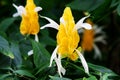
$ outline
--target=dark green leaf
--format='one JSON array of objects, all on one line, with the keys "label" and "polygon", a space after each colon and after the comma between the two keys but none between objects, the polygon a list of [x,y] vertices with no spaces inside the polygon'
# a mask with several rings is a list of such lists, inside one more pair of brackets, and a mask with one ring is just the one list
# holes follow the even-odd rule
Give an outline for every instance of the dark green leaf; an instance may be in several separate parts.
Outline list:
[{"label": "dark green leaf", "polygon": [[34,78],[36,77],[32,74],[30,74],[32,73],[26,70],[17,70],[13,72],[16,73],[22,76],[26,76],[29,77]]},{"label": "dark green leaf", "polygon": [[21,65],[22,61],[21,52],[20,54],[19,48],[17,43],[13,43],[12,41],[11,46],[11,51],[13,52],[14,56],[13,63],[17,66]]},{"label": "dark green leaf", "polygon": [[5,80],[5,78],[8,78],[6,77],[11,76],[11,74],[1,74],[0,76],[0,80]]},{"label": "dark green leaf", "polygon": [[0,52],[5,55],[8,56],[13,59],[14,57],[14,56],[9,47],[9,44],[7,40],[0,36]]},{"label": "dark green leaf", "polygon": [[[33,50],[34,54],[33,52],[34,58],[34,62],[37,68],[38,67],[39,68],[47,64],[48,64],[49,64],[50,56],[50,55],[46,49],[39,43],[33,40],[31,40],[33,48]],[[47,67],[49,65],[45,66]]]},{"label": "dark green leaf", "polygon": [[117,7],[117,12],[119,15],[120,17],[120,2],[119,5]]},{"label": "dark green leaf", "polygon": [[102,4],[104,0],[90,0],[92,1],[86,0],[74,0],[74,1],[68,4],[67,6],[69,6],[73,9],[81,11],[91,11],[95,9]]},{"label": "dark green leaf", "polygon": [[90,76],[89,78],[84,77],[83,80],[96,80],[98,79],[94,76]]},{"label": "dark green leaf", "polygon": [[113,71],[105,67],[96,65],[89,63],[88,64],[89,68],[90,68],[96,71],[103,73],[111,73],[115,74]]},{"label": "dark green leaf", "polygon": [[111,5],[110,7],[114,7],[118,5],[119,4],[119,0],[112,0]]},{"label": "dark green leaf", "polygon": [[4,31],[0,31],[0,35],[5,38],[7,38],[7,36],[5,32]]},{"label": "dark green leaf", "polygon": [[104,0],[103,4],[102,4],[97,8],[91,12],[91,16],[93,17],[93,20],[97,22],[101,20],[107,16],[109,14],[111,13],[109,13],[111,9],[110,10],[111,0]]},{"label": "dark green leaf", "polygon": [[11,59],[9,57],[2,54],[0,54],[0,68],[2,68],[9,67],[11,64]]},{"label": "dark green leaf", "polygon": [[0,24],[0,30],[2,31],[6,31],[6,30],[15,20],[15,18],[7,18],[3,20]]},{"label": "dark green leaf", "polygon": [[68,78],[63,78],[51,76],[48,76],[52,79],[50,80],[72,80]]},{"label": "dark green leaf", "polygon": [[43,36],[45,37],[41,37],[40,42],[44,45],[46,46],[47,45],[55,46],[56,45],[56,41],[51,38],[48,36]]},{"label": "dark green leaf", "polygon": [[[103,73],[105,74],[101,75],[100,80],[111,80],[115,79],[116,80],[120,79],[120,76],[115,75],[117,74],[111,73]],[[112,77],[113,77],[113,78],[112,79]]]}]

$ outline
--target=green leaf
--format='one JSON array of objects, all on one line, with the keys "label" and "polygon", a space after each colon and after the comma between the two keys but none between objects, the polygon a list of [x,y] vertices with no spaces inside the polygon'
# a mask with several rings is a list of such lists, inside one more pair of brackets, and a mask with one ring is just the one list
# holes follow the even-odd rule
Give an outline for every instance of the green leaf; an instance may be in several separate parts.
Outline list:
[{"label": "green leaf", "polygon": [[81,11],[91,11],[95,9],[99,6],[105,1],[103,0],[90,0],[92,1],[86,0],[74,0],[74,1],[68,4],[67,6],[69,6],[73,9]]},{"label": "green leaf", "polygon": [[[89,68],[90,68],[96,71],[103,73],[113,73],[115,76],[115,73],[111,70],[105,67],[96,65],[89,63],[88,64]],[[116,76],[117,76],[117,75],[116,74]]]},{"label": "green leaf", "polygon": [[5,37],[3,38],[7,38],[7,36],[5,32],[4,31],[0,31],[0,36]]},{"label": "green leaf", "polygon": [[[50,56],[49,52],[43,47],[40,43],[33,40],[31,40],[33,48],[33,53],[35,66],[38,68],[42,68],[41,67],[46,65],[47,64],[49,64]],[[45,66],[47,67],[49,65]]]},{"label": "green leaf", "polygon": [[47,65],[48,67],[48,64],[45,65],[40,67],[38,71],[37,71],[35,75],[39,73],[46,68]]},{"label": "green leaf", "polygon": [[72,80],[68,78],[63,78],[51,76],[48,76],[52,79],[50,80]]},{"label": "green leaf", "polygon": [[120,1],[118,0],[112,0],[111,5],[110,7],[114,7],[118,5]]},{"label": "green leaf", "polygon": [[[108,15],[111,14],[109,13],[113,11],[109,11],[112,9],[110,7],[112,0],[102,0],[104,1],[103,4],[102,4],[97,8],[91,12],[91,16],[92,16],[94,21],[98,22],[104,18]],[[103,10],[104,10],[104,11],[103,12]],[[102,16],[101,17],[101,15],[102,15]]]},{"label": "green leaf", "polygon": [[119,5],[117,7],[117,12],[120,17],[120,2]]},{"label": "green leaf", "polygon": [[96,80],[98,79],[94,76],[90,76],[89,78],[84,77],[83,80]]},{"label": "green leaf", "polygon": [[11,64],[11,59],[9,57],[2,54],[0,54],[0,70],[2,68],[9,67]]},{"label": "green leaf", "polygon": [[2,31],[6,31],[11,24],[15,21],[15,18],[7,18],[3,20],[0,24],[0,30]]},{"label": "green leaf", "polygon": [[14,66],[18,66],[22,64],[22,59],[21,55],[18,44],[16,43],[11,42],[11,51],[13,52],[14,56],[13,63],[16,65]]},{"label": "green leaf", "polygon": [[42,38],[41,36],[40,42],[44,45],[46,46],[47,45],[55,46],[56,45],[56,41],[51,38],[48,36],[43,36]]},{"label": "green leaf", "polygon": [[14,56],[11,50],[10,49],[9,44],[7,40],[0,36],[0,52],[5,55],[11,58],[12,60],[14,57]]},{"label": "green leaf", "polygon": [[[116,80],[120,79],[120,76],[115,75],[117,74],[111,73],[103,73],[105,74],[101,75],[100,80],[111,80],[115,79]],[[113,77],[113,78],[112,79],[112,77]]]},{"label": "green leaf", "polygon": [[11,74],[0,74],[0,80],[5,80],[5,78],[8,78],[6,77],[11,76]]},{"label": "green leaf", "polygon": [[26,70],[17,70],[13,72],[16,73],[22,76],[26,76],[29,77],[34,78],[36,77],[32,74],[30,74],[32,73]]}]

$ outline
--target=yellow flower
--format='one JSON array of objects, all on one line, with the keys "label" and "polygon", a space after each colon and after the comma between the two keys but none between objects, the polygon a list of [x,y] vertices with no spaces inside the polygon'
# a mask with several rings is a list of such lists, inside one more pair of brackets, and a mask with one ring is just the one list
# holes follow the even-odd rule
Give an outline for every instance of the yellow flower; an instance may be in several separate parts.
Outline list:
[{"label": "yellow flower", "polygon": [[[13,17],[21,16],[22,18],[22,20],[20,26],[20,31],[22,35],[31,35],[29,34],[35,35],[35,41],[37,41],[38,43],[39,39],[38,41],[38,36],[37,35],[40,29],[39,21],[39,17],[37,12],[43,9],[40,7],[36,7],[35,3],[34,5],[34,0],[27,0],[25,8],[24,7],[20,5],[21,6],[17,6],[14,4],[12,5],[16,8],[17,12],[18,13],[13,14]],[[28,53],[28,55],[32,55],[33,54],[33,50],[30,50]]]},{"label": "yellow flower", "polygon": [[27,33],[27,35],[31,34],[34,35],[38,34],[40,27],[39,26],[38,17],[38,13],[37,12],[43,9],[40,7],[36,7],[36,6],[33,1],[34,0],[27,0],[25,8],[22,6],[16,6],[14,3],[13,5],[17,10],[17,14],[16,12],[13,16],[15,17],[20,16],[22,17],[22,20],[20,26],[20,30],[21,34],[26,35]]},{"label": "yellow flower", "polygon": [[58,31],[57,38],[57,44],[59,45],[58,52],[61,56],[62,57],[66,57],[71,58],[69,57],[74,56],[77,54],[74,55],[74,52],[77,47],[78,47],[79,39],[80,41],[79,36],[79,35],[76,28],[75,27],[75,23],[71,12],[70,8],[67,7],[64,11],[63,15],[61,19],[63,18],[64,20],[63,24],[61,21]]},{"label": "yellow flower", "polygon": [[[102,27],[99,27],[98,29],[97,25],[96,25],[89,19],[87,19],[86,22],[92,25],[93,28],[90,30],[85,30],[83,33],[83,35],[81,45],[83,50],[86,51],[90,52],[91,51],[94,49],[95,50],[95,54],[94,58],[98,58],[101,59],[101,54],[99,49],[96,45],[95,43],[97,42],[101,42],[106,43],[105,39],[104,41],[105,35],[103,31],[102,32]],[[95,37],[95,35],[97,35],[98,34],[102,34],[100,35]]]},{"label": "yellow flower", "polygon": [[52,66],[53,59],[56,63],[58,68],[58,72],[60,76],[61,77],[62,77],[61,72],[64,76],[66,70],[62,67],[61,60],[63,58],[67,58],[65,57],[72,59],[70,60],[74,60],[73,61],[78,59],[78,57],[80,58],[83,66],[85,70],[85,72],[89,74],[88,66],[83,56],[79,50],[80,49],[77,49],[79,41],[80,41],[80,38],[78,33],[77,30],[81,28],[90,29],[91,29],[91,25],[87,23],[83,23],[83,22],[88,16],[81,19],[75,24],[74,19],[72,15],[71,9],[68,7],[66,7],[64,11],[63,15],[60,19],[60,25],[59,25],[51,19],[50,18],[41,16],[41,17],[46,19],[51,23],[44,25],[46,26],[41,27],[41,29],[43,29],[47,27],[51,27],[56,29],[58,30],[57,37],[57,46],[53,52],[50,60],[50,66]]}]

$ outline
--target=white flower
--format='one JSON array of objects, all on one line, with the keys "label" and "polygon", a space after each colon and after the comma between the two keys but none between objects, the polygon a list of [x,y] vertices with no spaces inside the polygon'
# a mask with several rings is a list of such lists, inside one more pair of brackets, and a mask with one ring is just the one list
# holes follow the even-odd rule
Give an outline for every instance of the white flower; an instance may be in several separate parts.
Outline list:
[{"label": "white flower", "polygon": [[[12,5],[16,8],[17,12],[13,14],[13,18],[14,17],[22,16],[23,14],[26,15],[26,11],[25,7],[21,5],[19,6],[18,6],[14,4]],[[33,10],[36,12],[41,11],[43,9],[41,7],[37,7]]]},{"label": "white flower", "polygon": [[106,39],[106,36],[103,30],[102,31],[103,27],[101,27],[103,26],[99,27],[96,25],[93,26],[93,27],[95,35],[100,34],[100,35],[95,37],[94,40],[94,44],[93,45],[95,52],[94,58],[96,59],[97,58],[101,59],[102,57],[101,53],[97,45],[96,46],[96,42],[100,42],[104,44],[106,44],[105,37]]}]

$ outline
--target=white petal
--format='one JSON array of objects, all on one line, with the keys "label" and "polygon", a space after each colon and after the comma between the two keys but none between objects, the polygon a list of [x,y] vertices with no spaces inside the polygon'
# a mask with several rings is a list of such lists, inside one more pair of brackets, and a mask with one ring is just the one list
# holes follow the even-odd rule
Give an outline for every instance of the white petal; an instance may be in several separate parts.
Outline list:
[{"label": "white petal", "polygon": [[[61,62],[61,58],[59,54],[57,59],[56,57],[55,60],[55,61],[57,65],[59,75],[60,75],[61,78],[63,73],[64,76],[66,71],[62,66]],[[62,73],[62,74],[61,75],[61,73]]]},{"label": "white petal", "polygon": [[13,4],[13,5],[17,10],[18,6],[17,5]]},{"label": "white petal", "polygon": [[58,55],[59,64],[61,68],[60,68],[63,75],[65,75],[66,70],[64,69],[61,63],[61,57],[62,56]]},{"label": "white petal", "polygon": [[37,33],[35,36],[35,41],[39,42],[39,39]]},{"label": "white petal", "polygon": [[93,28],[92,27],[91,25],[87,23],[83,23],[82,25],[81,23],[81,27],[82,27],[89,30]]},{"label": "white petal", "polygon": [[62,23],[65,27],[66,24],[63,17],[60,18],[60,23]]},{"label": "white petal", "polygon": [[28,52],[28,56],[32,55],[33,54],[33,50],[31,50]]},{"label": "white petal", "polygon": [[103,35],[96,37],[95,37],[94,41],[97,42],[101,42],[105,44],[106,44],[106,41],[104,40],[106,36],[101,36]]},{"label": "white petal", "polygon": [[35,10],[35,12],[41,11],[42,9],[42,7],[36,7]]},{"label": "white petal", "polygon": [[41,27],[40,29],[43,29],[47,27],[50,27],[58,30],[59,26],[56,22],[49,18],[47,17],[41,16],[39,17],[44,18],[49,21],[49,23]]},{"label": "white petal", "polygon": [[103,27],[102,26],[98,27],[97,25],[94,25],[93,28],[95,32],[95,34],[104,34],[103,30],[102,32]]},{"label": "white petal", "polygon": [[98,47],[94,44],[93,46],[95,51],[94,59],[95,58],[96,59],[97,58],[101,59],[102,57],[101,53]]},{"label": "white petal", "polygon": [[53,52],[51,58],[50,59],[50,63],[49,67],[53,66],[52,65],[53,60],[56,58],[57,58],[57,54],[56,54],[58,49],[58,45]]},{"label": "white petal", "polygon": [[[87,23],[83,23],[85,19],[89,17],[90,15],[86,17],[84,17],[77,22],[75,26],[75,27],[77,30],[81,28],[86,28],[91,29],[93,27],[91,25]],[[85,27],[86,24],[87,27]]]},{"label": "white petal", "polygon": [[26,11],[24,7],[22,6],[16,6],[14,3],[13,6],[17,9],[17,13],[14,14],[13,17],[22,16],[22,14],[26,15]]},{"label": "white petal", "polygon": [[78,54],[83,66],[86,73],[89,74],[89,71],[87,63],[82,54],[77,50],[76,49],[77,54]]},{"label": "white petal", "polygon": [[19,13],[15,13],[14,12],[13,17],[17,17],[21,15]]}]

